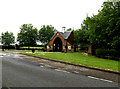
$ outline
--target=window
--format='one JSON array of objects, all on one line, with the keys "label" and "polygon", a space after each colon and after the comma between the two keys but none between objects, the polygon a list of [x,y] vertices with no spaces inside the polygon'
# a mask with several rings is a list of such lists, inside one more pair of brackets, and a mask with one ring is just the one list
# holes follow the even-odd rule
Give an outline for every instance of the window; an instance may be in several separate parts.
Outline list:
[{"label": "window", "polygon": [[71,50],[71,46],[68,46],[68,49]]},{"label": "window", "polygon": [[49,46],[47,46],[47,49],[49,49]]},{"label": "window", "polygon": [[65,46],[63,46],[63,49],[65,49]]}]

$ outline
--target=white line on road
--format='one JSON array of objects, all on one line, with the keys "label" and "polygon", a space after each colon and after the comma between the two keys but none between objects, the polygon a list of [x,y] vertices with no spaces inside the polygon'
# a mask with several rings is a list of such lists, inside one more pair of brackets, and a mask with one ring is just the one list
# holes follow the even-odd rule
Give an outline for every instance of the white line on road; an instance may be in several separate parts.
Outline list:
[{"label": "white line on road", "polygon": [[80,73],[78,71],[74,71],[74,73]]},{"label": "white line on road", "polygon": [[5,56],[7,54],[1,54]]},{"label": "white line on road", "polygon": [[70,72],[62,70],[56,69],[54,70],[64,72],[69,73],[70,73]]},{"label": "white line on road", "polygon": [[43,67],[45,66],[41,66],[39,67]]},{"label": "white line on road", "polygon": [[98,78],[92,76],[88,76],[89,78],[96,79],[109,82],[114,82],[109,80]]},{"label": "white line on road", "polygon": [[90,76],[88,76],[89,78],[98,79],[100,79],[95,77]]},{"label": "white line on road", "polygon": [[99,79],[101,80],[109,82],[114,82],[109,80],[104,79]]}]

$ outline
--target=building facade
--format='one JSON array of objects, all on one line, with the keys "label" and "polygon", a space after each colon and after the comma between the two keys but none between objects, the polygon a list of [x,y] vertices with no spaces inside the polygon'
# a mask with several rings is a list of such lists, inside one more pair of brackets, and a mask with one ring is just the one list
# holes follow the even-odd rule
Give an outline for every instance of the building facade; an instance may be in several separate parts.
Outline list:
[{"label": "building facade", "polygon": [[50,42],[46,45],[46,49],[47,51],[60,52],[74,52],[74,36],[73,31],[65,31],[64,33],[62,32],[56,32],[50,40]]}]

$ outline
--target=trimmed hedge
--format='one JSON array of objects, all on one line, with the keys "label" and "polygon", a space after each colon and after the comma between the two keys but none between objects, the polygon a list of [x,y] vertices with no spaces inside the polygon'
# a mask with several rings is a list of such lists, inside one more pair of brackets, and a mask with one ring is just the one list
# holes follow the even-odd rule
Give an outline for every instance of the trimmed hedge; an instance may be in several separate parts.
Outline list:
[{"label": "trimmed hedge", "polygon": [[2,49],[15,49],[15,46],[13,45],[9,45],[11,46],[2,46]]},{"label": "trimmed hedge", "polygon": [[96,49],[95,53],[96,51],[96,56],[101,57],[120,57],[120,52],[114,49]]}]

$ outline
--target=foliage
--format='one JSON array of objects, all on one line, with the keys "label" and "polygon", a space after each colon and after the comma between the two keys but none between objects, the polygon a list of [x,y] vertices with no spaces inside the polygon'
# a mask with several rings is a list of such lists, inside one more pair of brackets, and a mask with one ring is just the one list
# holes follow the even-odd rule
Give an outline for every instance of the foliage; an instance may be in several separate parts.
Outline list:
[{"label": "foliage", "polygon": [[54,34],[56,30],[52,25],[45,25],[47,26],[43,25],[41,29],[39,30],[39,34],[38,39],[41,43],[46,44],[50,41],[51,38]]},{"label": "foliage", "polygon": [[32,24],[24,24],[19,28],[21,29],[19,33],[18,34],[17,41],[19,41],[19,44],[22,46],[29,46],[27,47],[31,46],[35,46],[36,44],[38,34],[37,33],[37,28],[34,28]]},{"label": "foliage", "polygon": [[120,57],[120,53],[114,49],[96,49],[96,55],[99,57],[109,57],[107,56],[114,57]]},{"label": "foliage", "polygon": [[74,29],[70,28],[68,29],[66,30],[68,31],[72,31]]},{"label": "foliage", "polygon": [[79,42],[80,38],[79,40],[80,35],[79,37],[79,31],[77,30],[71,29],[73,28],[68,28],[67,31],[73,31],[74,35],[74,45],[75,49],[77,46],[78,48]]},{"label": "foliage", "polygon": [[80,35],[79,37],[79,32],[80,31],[76,30],[74,32],[74,46],[77,47],[78,47],[79,43],[79,39]]},{"label": "foliage", "polygon": [[15,46],[13,45],[6,45],[8,46],[3,45],[2,47],[3,51],[5,49],[15,49]]},{"label": "foliage", "polygon": [[[30,47],[30,49],[43,49],[45,47]],[[19,47],[23,49],[25,49],[23,48],[27,49],[27,47],[23,46],[25,47]]]},{"label": "foliage", "polygon": [[[78,49],[80,46],[83,50],[85,48],[86,49],[87,48],[86,43],[86,41],[84,39],[85,35],[84,34],[85,32],[83,30],[79,29],[73,30],[75,29],[70,28],[66,30],[69,31],[73,31],[74,35],[74,42],[75,52],[77,47]],[[84,43],[85,47],[83,45]]]},{"label": "foliage", "polygon": [[15,38],[13,33],[11,31],[10,34],[7,30],[4,34],[3,31],[1,35],[2,40],[1,38],[1,43],[6,46],[10,46],[11,44],[15,43]]},{"label": "foliage", "polygon": [[82,43],[80,43],[80,50],[84,50],[87,51],[88,49],[88,44]]},{"label": "foliage", "polygon": [[97,15],[93,15],[92,17],[88,17],[87,15],[86,19],[83,22],[81,26],[81,29],[85,32],[84,37],[84,42],[90,43],[97,46],[97,48],[103,47],[104,48],[110,48],[108,49],[112,48],[116,49],[119,48],[120,40],[120,29],[119,31],[120,25],[120,8],[119,10],[120,5],[120,1],[118,2],[105,2],[103,3],[102,8]]}]

